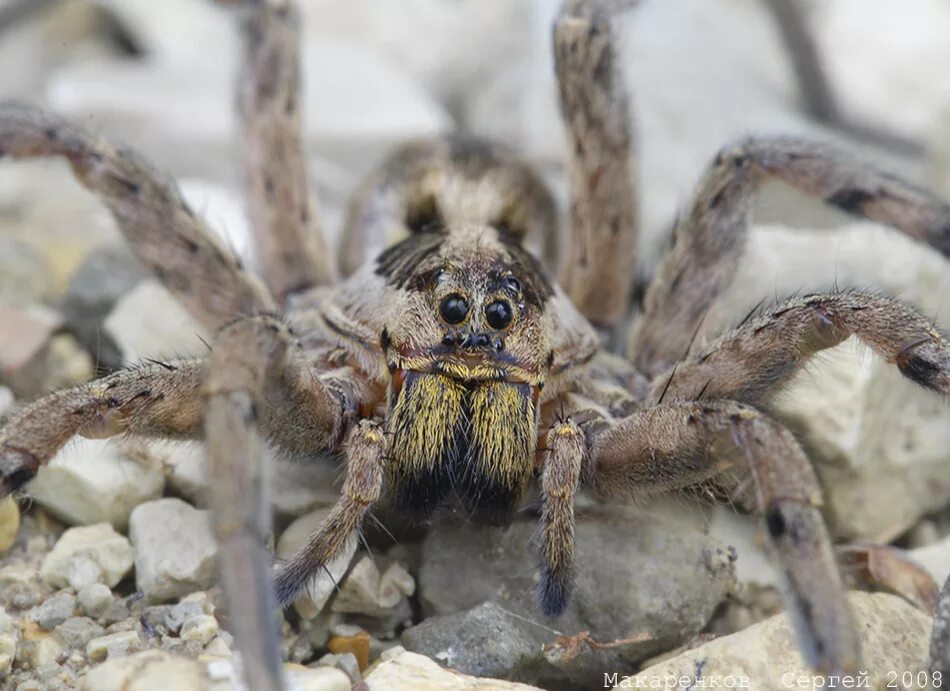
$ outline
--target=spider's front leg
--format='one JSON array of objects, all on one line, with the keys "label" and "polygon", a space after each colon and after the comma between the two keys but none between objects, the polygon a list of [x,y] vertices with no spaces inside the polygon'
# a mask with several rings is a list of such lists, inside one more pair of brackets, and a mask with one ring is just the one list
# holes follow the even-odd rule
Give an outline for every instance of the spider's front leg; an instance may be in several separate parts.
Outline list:
[{"label": "spider's front leg", "polygon": [[250,314],[272,308],[274,302],[259,281],[242,269],[240,264],[182,199],[174,183],[153,169],[135,152],[117,146],[60,117],[37,108],[9,102],[0,102],[0,157],[9,156],[15,159],[59,156],[69,161],[77,179],[108,207],[132,252],[193,315],[212,330],[216,330],[240,314]]},{"label": "spider's front leg", "polygon": [[219,547],[219,571],[229,601],[231,630],[242,653],[246,679],[250,688],[277,691],[283,688],[279,636],[274,617],[276,606],[267,540],[270,532],[270,509],[258,427],[273,441],[289,451],[315,453],[335,447],[346,422],[344,405],[320,383],[300,353],[300,347],[285,324],[270,316],[242,319],[225,328],[216,339],[208,367],[205,431],[208,447],[212,518]]},{"label": "spider's front leg", "polygon": [[817,351],[837,345],[853,334],[889,362],[894,363],[905,376],[921,386],[950,396],[950,343],[931,321],[894,299],[862,291],[847,291],[841,293],[812,295],[788,300],[747,321],[708,346],[698,355],[676,364],[669,372],[660,374],[652,381],[649,402],[726,398],[753,404],[763,403],[793,377]]},{"label": "spider's front leg", "polygon": [[204,365],[200,360],[146,363],[128,370],[121,370],[101,379],[50,394],[34,402],[13,416],[0,431],[0,497],[16,490],[34,477],[39,467],[45,464],[75,435],[98,439],[122,433],[173,438],[194,438],[200,434],[202,414],[201,389]]},{"label": "spider's front leg", "polygon": [[571,195],[570,236],[562,262],[559,281],[583,315],[594,324],[603,327],[613,327],[625,316],[635,260],[636,235],[634,178],[631,157],[632,150],[629,109],[620,74],[616,67],[616,46],[612,35],[611,16],[630,2],[613,3],[602,0],[566,0],[553,27],[554,52],[562,115],[567,129],[568,170]]},{"label": "spider's front leg", "polygon": [[755,483],[759,505],[764,514],[769,544],[783,578],[785,599],[807,663],[825,674],[856,672],[860,663],[860,644],[829,539],[820,511],[821,493],[813,471],[803,451],[787,429],[750,407],[727,400],[667,404],[643,410],[591,435],[589,465],[585,479],[603,496],[630,496],[645,492],[671,490],[695,484],[728,469],[749,466]]},{"label": "spider's front leg", "polygon": [[852,214],[895,227],[914,239],[928,244],[950,257],[950,205],[894,176],[876,170],[829,146],[790,138],[753,139],[721,151],[700,182],[690,207],[676,226],[674,246],[665,257],[646,294],[643,313],[635,323],[629,343],[629,353],[638,369],[652,377],[686,356],[703,317],[715,299],[731,282],[746,241],[749,210],[753,194],[768,178],[778,180]]},{"label": "spider's front leg", "polygon": [[242,61],[238,86],[238,109],[243,145],[245,186],[256,251],[261,271],[271,292],[282,302],[288,295],[314,286],[332,283],[335,273],[307,182],[305,149],[302,141],[300,107],[300,20],[296,5],[290,0],[218,0],[224,4],[236,4],[240,8],[243,40]]}]

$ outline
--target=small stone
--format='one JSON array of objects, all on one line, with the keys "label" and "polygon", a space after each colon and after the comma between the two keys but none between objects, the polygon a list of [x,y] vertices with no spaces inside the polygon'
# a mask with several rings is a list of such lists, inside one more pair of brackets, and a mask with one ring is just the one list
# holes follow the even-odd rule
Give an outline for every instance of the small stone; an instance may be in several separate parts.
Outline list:
[{"label": "small stone", "polygon": [[71,617],[59,625],[54,630],[55,634],[65,647],[82,650],[92,639],[103,636],[105,632],[104,628],[88,617]]},{"label": "small stone", "polygon": [[89,641],[86,647],[86,656],[91,661],[100,662],[108,658],[120,657],[141,646],[141,640],[137,631],[122,631],[95,638]]},{"label": "small stone", "polygon": [[187,312],[157,280],[147,279],[137,285],[134,289],[119,300],[105,322],[105,329],[119,347],[125,362],[135,362],[147,357],[167,357],[169,353],[201,352],[202,339],[211,340],[211,334]]},{"label": "small stone", "polygon": [[285,517],[299,517],[307,513],[331,507],[339,497],[339,490],[336,483],[341,471],[339,464],[329,459],[320,458],[311,462],[303,463],[289,461],[267,450],[268,457],[264,461],[274,468],[273,487],[271,493],[271,502],[276,512]]},{"label": "small stone", "polygon": [[131,614],[128,604],[122,599],[112,599],[106,606],[100,615],[99,619],[103,625],[109,626],[128,621]]},{"label": "small stone", "polygon": [[33,670],[56,664],[58,658],[63,651],[62,646],[51,634],[31,640],[21,642],[16,655],[17,660],[27,663]]},{"label": "small stone", "polygon": [[205,647],[204,654],[216,657],[224,657],[229,658],[232,654],[230,648],[220,636],[215,636]]},{"label": "small stone", "polygon": [[102,439],[77,439],[73,440],[46,465],[41,468],[29,487],[30,494],[37,502],[59,518],[72,525],[87,525],[108,522],[121,531],[127,526],[130,513],[135,506],[161,495],[164,485],[164,477],[160,468],[150,466],[125,456],[114,441]]},{"label": "small stone", "polygon": [[211,687],[209,677],[204,665],[196,661],[157,650],[149,650],[116,659],[110,659],[104,663],[92,668],[84,677],[82,691],[167,691],[171,689],[175,691],[210,691]]},{"label": "small stone", "polygon": [[530,625],[493,603],[489,602],[464,612],[428,618],[403,632],[401,641],[407,650],[420,653],[437,660],[446,666],[475,676],[502,677],[518,680],[534,679],[539,676],[538,669],[546,667],[541,648],[537,644]]},{"label": "small stone", "polygon": [[20,513],[19,508],[12,496],[8,496],[0,501],[0,554],[6,552],[14,543],[16,539],[20,524]]},{"label": "small stone", "polygon": [[381,662],[374,666],[364,680],[370,689],[385,689],[389,691],[442,691],[446,689],[461,691],[491,690],[496,691],[542,691],[536,687],[520,683],[495,679],[483,679],[446,669],[427,657],[397,647],[387,652]]},{"label": "small stone", "polygon": [[0,382],[9,386],[23,395],[31,396],[40,392],[46,374],[45,370],[47,349],[54,332],[61,326],[61,317],[48,308],[37,306],[27,309],[13,308],[0,304]]},{"label": "small stone", "polygon": [[214,616],[203,614],[187,619],[181,627],[179,636],[182,640],[189,641],[197,641],[203,646],[207,645],[216,635],[220,629],[217,620]]},{"label": "small stone", "polygon": [[112,601],[113,597],[109,587],[101,583],[94,583],[83,588],[79,591],[77,596],[80,606],[87,616],[95,618],[99,617]]},{"label": "small stone", "polygon": [[0,606],[0,678],[10,672],[16,652],[17,646],[20,636],[19,628],[16,624],[11,616]]},{"label": "small stone", "polygon": [[[329,598],[337,589],[337,585],[344,576],[357,549],[356,541],[351,540],[346,544],[338,557],[327,564],[326,568],[316,574],[305,592],[300,595],[295,602],[295,608],[303,619],[312,619],[318,615]],[[328,508],[316,510],[301,517],[292,523],[283,533],[277,543],[276,554],[279,559],[288,559],[306,543],[311,533],[317,530],[330,511]]]},{"label": "small stone", "polygon": [[351,687],[351,680],[342,671],[325,667],[311,668],[292,663],[283,665],[290,688],[300,691],[349,691]]},{"label": "small stone", "polygon": [[167,498],[145,503],[135,508],[130,517],[129,533],[135,552],[136,584],[150,602],[168,601],[195,591],[209,588],[214,582],[217,546],[210,526],[208,512],[196,509],[179,499]]},{"label": "small stone", "polygon": [[92,378],[95,373],[95,366],[89,353],[85,351],[71,334],[64,333],[55,335],[50,339],[43,367],[43,376],[38,388],[42,392],[48,392],[85,382]]},{"label": "small stone", "polygon": [[[94,525],[71,528],[65,531],[41,565],[40,573],[46,582],[55,587],[71,586],[79,590],[100,580],[110,587],[116,586],[132,569],[134,553],[129,540],[115,531],[110,523],[99,523]],[[99,578],[94,572],[94,568],[99,569]]]},{"label": "small stone", "polygon": [[1,422],[12,409],[14,405],[15,399],[13,392],[7,386],[0,386],[0,420]]},{"label": "small stone", "polygon": [[123,365],[122,352],[102,326],[104,320],[119,299],[130,292],[148,273],[125,246],[111,244],[93,248],[72,277],[65,293],[55,304],[62,313],[68,327],[87,351],[96,354],[100,365],[107,370],[117,369]]},{"label": "small stone", "polygon": [[414,579],[404,568],[397,564],[393,564],[387,569],[385,580],[381,575],[373,559],[365,555],[354,566],[345,580],[331,606],[332,611],[364,614],[370,616],[385,616],[407,596],[414,592],[415,584]]},{"label": "small stone", "polygon": [[[649,688],[650,680],[689,677],[698,687],[705,680],[732,678],[743,679],[749,688],[789,688],[788,680],[811,679],[813,674],[801,657],[787,614],[782,613],[734,634],[718,638],[640,671],[629,678],[628,688]],[[927,659],[931,622],[929,617],[898,597],[881,593],[852,592],[848,596],[861,640],[862,657],[873,688],[882,687],[887,671],[923,669]],[[640,684],[634,684],[634,677]]]},{"label": "small stone", "polygon": [[24,240],[9,234],[0,232],[0,303],[13,306],[42,302],[49,294],[51,285],[50,271],[40,251]]},{"label": "small stone", "polygon": [[14,563],[0,569],[0,599],[7,607],[17,609],[26,609],[37,605],[53,591],[47,584],[37,577],[36,570],[19,563]]},{"label": "small stone", "polygon": [[28,619],[47,631],[52,630],[67,619],[73,616],[76,608],[76,597],[68,592],[62,592],[48,599],[40,605],[31,609],[28,615]]},{"label": "small stone", "polygon": [[165,625],[172,633],[178,633],[185,621],[191,618],[203,615],[204,609],[201,603],[193,601],[183,601],[170,607],[167,612],[165,618]]},{"label": "small stone", "polygon": [[328,646],[328,650],[335,655],[352,654],[356,659],[360,670],[367,669],[369,662],[371,636],[366,631],[361,631],[354,635],[344,637],[336,636],[329,639]]}]

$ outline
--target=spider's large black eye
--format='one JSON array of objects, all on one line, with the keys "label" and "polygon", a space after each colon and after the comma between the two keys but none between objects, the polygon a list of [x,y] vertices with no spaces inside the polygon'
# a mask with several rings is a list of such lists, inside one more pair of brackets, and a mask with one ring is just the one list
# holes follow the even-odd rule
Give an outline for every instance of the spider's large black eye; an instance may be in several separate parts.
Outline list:
[{"label": "spider's large black eye", "polygon": [[488,305],[485,312],[486,319],[489,325],[495,329],[503,329],[511,323],[513,315],[512,307],[506,300],[497,300]]},{"label": "spider's large black eye", "polygon": [[461,323],[466,317],[469,310],[469,306],[465,298],[458,294],[452,294],[443,299],[440,305],[440,314],[445,321],[451,324]]}]

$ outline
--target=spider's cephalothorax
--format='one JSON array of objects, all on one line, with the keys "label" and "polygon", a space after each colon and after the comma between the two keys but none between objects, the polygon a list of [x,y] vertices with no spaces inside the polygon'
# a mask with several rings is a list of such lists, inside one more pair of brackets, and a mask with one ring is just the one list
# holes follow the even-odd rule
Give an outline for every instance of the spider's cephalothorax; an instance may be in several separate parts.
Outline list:
[{"label": "spider's cephalothorax", "polygon": [[154,362],[44,397],[16,412],[0,432],[0,496],[22,486],[74,435],[134,434],[186,438],[206,436],[211,476],[211,503],[231,621],[251,689],[278,689],[281,676],[267,535],[270,526],[258,435],[290,455],[311,458],[328,452],[345,456],[346,472],[339,500],[306,545],[276,571],[276,598],[286,605],[355,538],[368,511],[385,500],[421,519],[452,500],[477,517],[504,522],[534,479],[539,490],[540,609],[555,616],[569,606],[574,566],[574,498],[582,486],[600,500],[682,488],[737,470],[750,476],[807,662],[824,672],[852,672],[860,668],[859,641],[821,513],[821,489],[802,449],[789,431],[761,408],[818,351],[856,336],[915,383],[950,395],[950,343],[931,321],[894,299],[861,290],[807,295],[757,309],[733,330],[708,343],[694,342],[705,312],[730,282],[742,255],[751,198],[762,182],[777,179],[855,215],[876,220],[950,255],[950,205],[827,146],[790,138],[751,139],[725,149],[714,159],[676,226],[673,245],[654,274],[627,341],[628,358],[604,350],[592,322],[613,338],[630,316],[635,264],[634,191],[627,101],[616,77],[609,15],[621,2],[566,0],[554,27],[555,66],[569,142],[570,232],[562,254],[553,198],[530,167],[494,145],[456,136],[402,148],[366,182],[352,204],[338,263],[327,254],[305,184],[296,91],[297,23],[289,0],[247,0],[245,8],[245,83],[240,96],[249,207],[265,286],[228,252],[167,181],[136,156],[42,109],[0,104],[0,157],[62,156],[111,211],[133,251],[195,316],[218,335],[206,359]]},{"label": "spider's cephalothorax", "polygon": [[384,252],[376,262],[376,272],[393,290],[392,304],[380,343],[391,378],[388,401],[390,441],[387,480],[396,506],[426,518],[442,500],[456,498],[465,510],[496,522],[508,519],[534,472],[539,397],[550,369],[551,349],[544,309],[553,289],[543,270],[507,231],[474,224],[464,224],[412,235]]}]

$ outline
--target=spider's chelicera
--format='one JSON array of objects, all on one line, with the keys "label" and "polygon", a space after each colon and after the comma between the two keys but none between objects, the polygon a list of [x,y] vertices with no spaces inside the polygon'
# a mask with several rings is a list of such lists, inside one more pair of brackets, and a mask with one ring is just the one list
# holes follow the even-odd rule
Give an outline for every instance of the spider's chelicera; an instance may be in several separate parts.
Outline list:
[{"label": "spider's chelicera", "polygon": [[276,599],[286,605],[355,537],[367,512],[382,501],[424,520],[448,502],[485,521],[507,522],[533,480],[540,486],[540,610],[555,617],[568,606],[573,582],[574,496],[581,486],[603,499],[691,486],[735,467],[751,474],[803,650],[813,667],[834,673],[860,667],[859,642],[821,513],[817,480],[796,438],[759,408],[817,352],[855,335],[920,386],[950,394],[950,344],[928,319],[887,296],[855,291],[806,295],[761,308],[712,344],[692,344],[705,310],[729,283],[743,248],[750,199],[761,182],[775,178],[851,213],[887,224],[950,255],[950,206],[891,175],[879,172],[827,146],[789,138],[752,139],[723,150],[710,165],[676,228],[674,244],[657,271],[627,341],[628,359],[602,348],[602,332],[613,332],[627,317],[635,264],[634,190],[627,104],[616,77],[608,14],[598,2],[568,1],[554,25],[554,52],[567,135],[571,206],[568,245],[560,252],[557,213],[551,195],[536,174],[510,152],[482,141],[454,136],[401,148],[363,186],[351,207],[338,262],[330,262],[306,189],[297,110],[297,29],[291,6],[277,1],[245,3],[245,67],[240,98],[249,204],[263,284],[243,268],[184,203],[173,185],[134,155],[50,113],[17,104],[0,105],[0,155],[15,158],[61,155],[109,208],[134,252],[196,317],[219,334],[207,359],[150,363],[42,398],[15,414],[0,433],[0,495],[24,485],[73,435],[102,436],[119,432],[182,438],[206,436],[212,475],[212,509],[221,548],[221,576],[231,603],[231,619],[252,688],[278,688],[280,675],[268,557],[261,538],[267,531],[257,434],[293,456],[342,453],[347,469],[339,502],[303,549],[276,570]]}]

